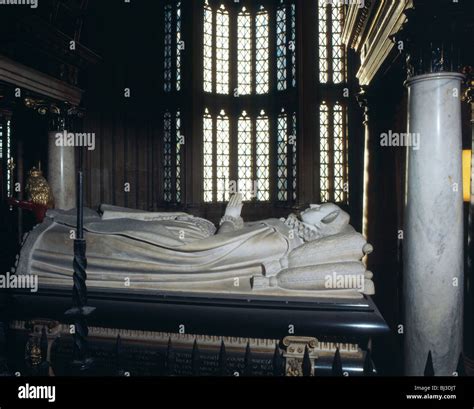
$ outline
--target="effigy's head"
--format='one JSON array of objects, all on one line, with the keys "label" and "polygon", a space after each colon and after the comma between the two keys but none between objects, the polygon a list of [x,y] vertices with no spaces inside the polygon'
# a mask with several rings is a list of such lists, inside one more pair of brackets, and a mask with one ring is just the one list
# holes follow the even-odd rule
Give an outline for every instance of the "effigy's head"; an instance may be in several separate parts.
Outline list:
[{"label": "effigy's head", "polygon": [[318,205],[310,205],[310,208],[301,213],[301,220],[305,223],[313,226],[322,233],[323,236],[326,235],[336,234],[340,232],[349,224],[350,216],[337,205],[330,203]]}]

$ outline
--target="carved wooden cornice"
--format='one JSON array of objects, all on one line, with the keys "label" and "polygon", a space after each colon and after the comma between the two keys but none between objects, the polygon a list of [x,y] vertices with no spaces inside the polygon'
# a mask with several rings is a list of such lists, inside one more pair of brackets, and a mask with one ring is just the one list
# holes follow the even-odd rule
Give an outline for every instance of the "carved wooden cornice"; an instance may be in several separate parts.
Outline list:
[{"label": "carved wooden cornice", "polygon": [[346,14],[342,37],[343,43],[358,51],[360,50],[361,39],[361,35],[367,24],[369,15],[374,5],[375,1],[373,0],[367,0],[362,4],[361,2],[362,7],[356,4],[349,5]]},{"label": "carved wooden cornice", "polygon": [[361,64],[357,74],[361,87],[369,85],[382,67],[391,64],[401,53],[407,61],[408,77],[426,73],[447,71],[458,72],[463,61],[461,49],[470,50],[472,46],[468,41],[474,30],[472,22],[473,8],[473,0],[459,0],[455,2],[451,0],[367,0],[363,9],[354,2],[348,7],[343,35],[344,43],[359,54]]},{"label": "carved wooden cornice", "polygon": [[366,0],[364,8],[357,4],[351,4],[348,9],[343,36],[344,43],[359,53],[361,61],[361,65],[357,74],[360,84],[363,86],[369,85],[376,74],[387,58],[396,46],[392,39],[392,35],[399,31],[406,19],[404,11],[414,6],[412,0],[382,0],[378,1],[370,0]]},{"label": "carved wooden cornice", "polygon": [[83,91],[80,89],[36,70],[14,61],[0,54],[0,81],[7,83],[19,88],[28,90],[34,93],[57,101],[66,102],[74,106],[78,106],[81,102]]}]

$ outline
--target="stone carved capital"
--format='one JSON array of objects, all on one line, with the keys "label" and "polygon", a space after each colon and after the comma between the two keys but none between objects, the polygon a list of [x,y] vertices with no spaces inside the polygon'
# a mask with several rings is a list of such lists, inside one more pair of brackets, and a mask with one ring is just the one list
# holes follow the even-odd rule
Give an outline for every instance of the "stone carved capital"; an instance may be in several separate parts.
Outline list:
[{"label": "stone carved capital", "polygon": [[310,375],[313,376],[314,372],[315,362],[318,357],[318,353],[317,348],[319,344],[317,339],[312,337],[308,337],[288,336],[283,339],[282,343],[285,349],[283,355],[285,359],[285,376],[304,376],[305,354],[307,352],[307,359],[309,359],[310,368]]},{"label": "stone carved capital", "polygon": [[48,115],[50,119],[50,126],[52,130],[63,131],[68,127],[68,121],[76,117],[81,119],[84,115],[84,110],[76,106],[66,103],[62,103],[52,102],[48,100],[30,97],[25,97],[24,102],[26,107],[35,111],[41,115]]}]

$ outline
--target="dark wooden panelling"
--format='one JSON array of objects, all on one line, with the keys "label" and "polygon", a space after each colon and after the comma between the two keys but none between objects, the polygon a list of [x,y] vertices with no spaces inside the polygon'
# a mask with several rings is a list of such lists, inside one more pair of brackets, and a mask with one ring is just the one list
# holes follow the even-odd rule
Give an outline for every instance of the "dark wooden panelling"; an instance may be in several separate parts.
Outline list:
[{"label": "dark wooden panelling", "polygon": [[[92,112],[87,115],[84,122],[84,132],[96,132],[96,149],[92,151],[86,151],[85,160],[86,175],[87,179],[86,202],[88,207],[97,208],[101,203],[105,203],[147,210],[155,209],[158,198],[158,187],[155,183],[158,179],[159,160],[158,151],[158,141],[160,133],[155,120],[150,120],[146,115],[129,117],[110,112],[96,113]],[[130,192],[126,193],[123,188],[126,182],[130,183]]]}]

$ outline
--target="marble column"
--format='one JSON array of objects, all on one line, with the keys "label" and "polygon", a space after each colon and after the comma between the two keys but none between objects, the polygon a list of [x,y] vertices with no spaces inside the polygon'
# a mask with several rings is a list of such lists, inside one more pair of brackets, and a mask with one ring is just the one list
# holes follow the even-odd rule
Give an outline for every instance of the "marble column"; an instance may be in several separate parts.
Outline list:
[{"label": "marble column", "polygon": [[461,93],[462,74],[447,72],[440,72],[414,76],[408,80],[409,104],[408,132],[412,136],[419,137],[419,147],[409,147],[408,151],[404,238],[404,270],[403,283],[405,318],[405,375],[423,376],[428,354],[431,350],[435,376],[452,376],[456,369],[458,360],[462,350],[463,328],[463,225],[462,168]]},{"label": "marble column", "polygon": [[75,157],[75,147],[63,146],[57,143],[57,135],[63,131],[49,131],[48,140],[49,145],[48,150],[48,181],[52,190],[56,209],[68,210],[76,207],[76,180]]}]

